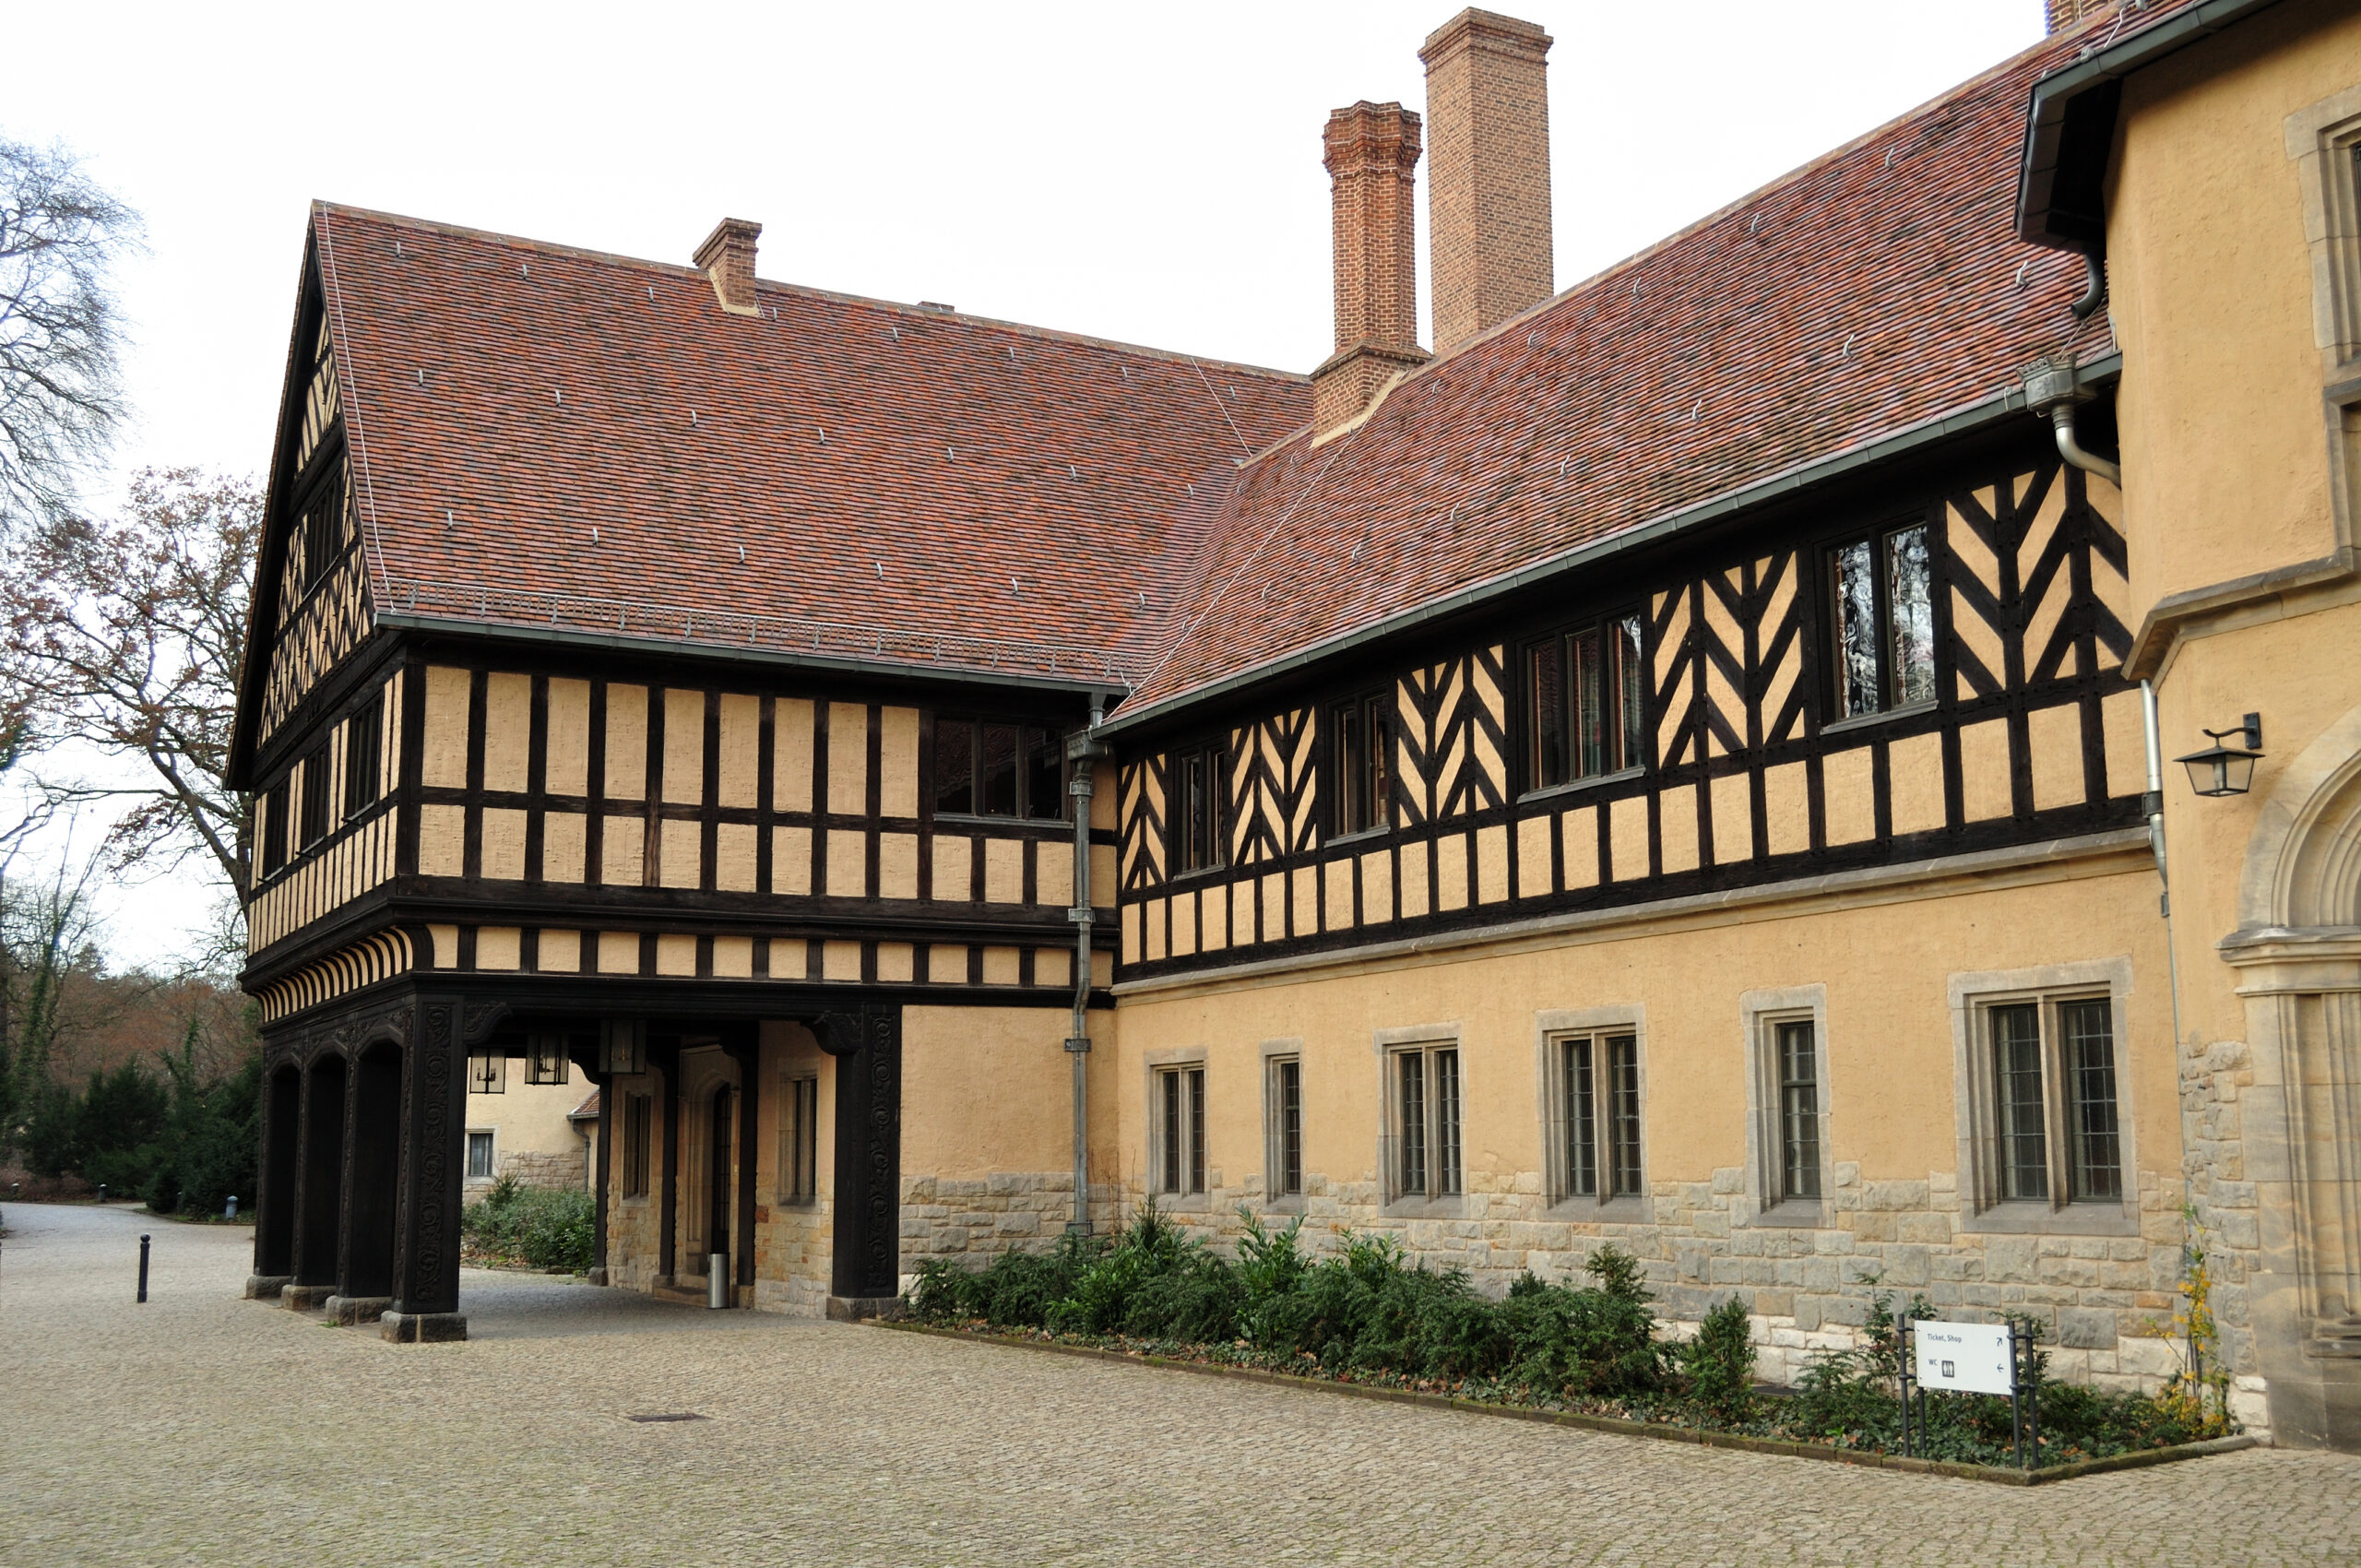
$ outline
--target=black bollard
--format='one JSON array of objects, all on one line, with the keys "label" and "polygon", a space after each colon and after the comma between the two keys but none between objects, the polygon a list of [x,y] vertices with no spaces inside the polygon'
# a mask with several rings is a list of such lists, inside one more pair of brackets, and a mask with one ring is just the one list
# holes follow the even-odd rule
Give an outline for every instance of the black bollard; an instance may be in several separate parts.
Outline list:
[{"label": "black bollard", "polygon": [[138,1303],[147,1303],[148,1297],[148,1281],[150,1238],[147,1233],[140,1237],[139,1265],[136,1300]]},{"label": "black bollard", "polygon": [[104,1205],[106,1201],[107,1185],[102,1183],[98,1186],[97,1193],[97,1202],[101,1205]]}]

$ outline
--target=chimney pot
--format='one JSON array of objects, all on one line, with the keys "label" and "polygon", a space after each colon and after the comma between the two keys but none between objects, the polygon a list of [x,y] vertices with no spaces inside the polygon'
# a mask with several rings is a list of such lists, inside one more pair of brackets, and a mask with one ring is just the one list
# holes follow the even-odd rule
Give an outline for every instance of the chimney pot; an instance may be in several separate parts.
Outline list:
[{"label": "chimney pot", "polygon": [[2086,20],[2113,8],[2117,0],[2046,0],[2047,32],[2053,35],[2077,27]]},{"label": "chimney pot", "polygon": [[1397,104],[1363,101],[1332,112],[1323,133],[1323,162],[1332,175],[1336,354],[1313,372],[1315,435],[1324,435],[1357,417],[1395,375],[1424,362],[1427,356],[1416,342],[1416,262],[1414,172],[1422,148],[1421,117]]},{"label": "chimney pot", "polygon": [[754,286],[757,241],[763,225],[749,220],[724,218],[698,247],[692,263],[709,277],[724,309],[734,315],[758,315]]},{"label": "chimney pot", "polygon": [[1428,38],[1419,54],[1427,68],[1427,111],[1432,137],[1430,184],[1433,340],[1438,352],[1449,352],[1490,327],[1548,298],[1554,291],[1546,56],[1553,40],[1536,24],[1472,8],[1462,11]]}]

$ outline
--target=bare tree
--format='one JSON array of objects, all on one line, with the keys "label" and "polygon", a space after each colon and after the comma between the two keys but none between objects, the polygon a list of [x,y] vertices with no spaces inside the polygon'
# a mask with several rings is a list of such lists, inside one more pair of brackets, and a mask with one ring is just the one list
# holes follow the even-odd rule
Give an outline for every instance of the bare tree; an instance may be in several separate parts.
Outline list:
[{"label": "bare tree", "polygon": [[105,806],[120,810],[102,847],[116,871],[170,872],[193,854],[207,858],[229,891],[245,887],[247,801],[220,783],[231,734],[264,498],[254,481],[183,469],[142,469],[131,479],[126,514],[113,523],[67,517],[46,521],[0,553],[0,752],[13,733],[21,751],[34,756],[77,742],[128,766],[123,784],[42,778],[34,790],[37,813]]},{"label": "bare tree", "polygon": [[138,216],[85,176],[66,150],[0,139],[0,536],[31,519],[55,519],[73,503],[79,482],[102,456],[125,411],[119,375],[121,326],[110,288],[113,266],[139,242]]}]

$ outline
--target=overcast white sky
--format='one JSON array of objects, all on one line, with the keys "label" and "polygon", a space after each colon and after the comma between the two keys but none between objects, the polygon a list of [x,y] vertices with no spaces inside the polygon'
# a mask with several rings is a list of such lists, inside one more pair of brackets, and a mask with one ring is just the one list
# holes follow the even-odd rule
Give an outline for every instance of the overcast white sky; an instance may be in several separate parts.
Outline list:
[{"label": "overcast white sky", "polygon": [[[1328,200],[1318,135],[1329,109],[1362,98],[1424,103],[1418,43],[1453,10],[1448,0],[1179,5],[571,5],[40,6],[0,6],[0,45],[13,60],[0,137],[65,143],[148,220],[150,254],[123,275],[137,423],[119,449],[123,466],[191,463],[243,472],[266,467],[309,198],[318,197],[683,264],[721,215],[763,221],[760,275],[1306,372],[1331,349]],[[1530,0],[1503,7],[1549,30],[1557,283],[1562,288],[2021,50],[2041,35],[2042,0]],[[207,897],[195,881],[114,891],[113,932],[123,959],[164,962]]]}]

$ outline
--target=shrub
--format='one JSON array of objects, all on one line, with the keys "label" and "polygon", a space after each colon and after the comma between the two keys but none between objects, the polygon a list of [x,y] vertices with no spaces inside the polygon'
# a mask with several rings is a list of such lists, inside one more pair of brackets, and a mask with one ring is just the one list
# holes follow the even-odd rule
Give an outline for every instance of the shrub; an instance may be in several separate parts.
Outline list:
[{"label": "shrub", "polygon": [[503,1176],[481,1201],[467,1206],[462,1214],[462,1240],[478,1252],[494,1258],[517,1260],[532,1267],[579,1273],[588,1270],[595,1256],[596,1202],[589,1193],[577,1189],[554,1190],[521,1188],[513,1178]]},{"label": "shrub", "polygon": [[1746,1303],[1734,1294],[1707,1313],[1695,1337],[1679,1348],[1679,1360],[1689,1379],[1691,1397],[1718,1420],[1736,1425],[1752,1415],[1753,1372],[1756,1360]]}]

